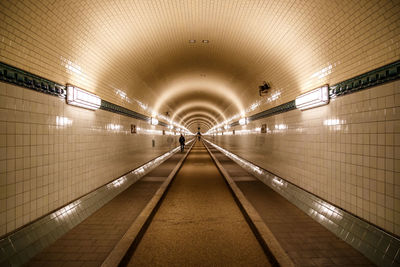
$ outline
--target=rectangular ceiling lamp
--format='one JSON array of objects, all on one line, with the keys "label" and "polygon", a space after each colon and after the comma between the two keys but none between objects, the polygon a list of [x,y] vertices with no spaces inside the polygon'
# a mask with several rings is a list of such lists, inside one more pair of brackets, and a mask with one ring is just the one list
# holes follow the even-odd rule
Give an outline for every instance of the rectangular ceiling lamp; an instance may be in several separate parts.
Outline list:
[{"label": "rectangular ceiling lamp", "polygon": [[159,122],[158,119],[157,119],[153,117],[152,117],[150,121],[151,125],[158,125]]},{"label": "rectangular ceiling lamp", "polygon": [[77,106],[88,109],[94,110],[98,109],[101,105],[101,99],[96,95],[79,88],[75,87],[71,85],[67,85],[67,103],[72,105]]},{"label": "rectangular ceiling lamp", "polygon": [[239,124],[242,125],[246,125],[248,121],[247,118],[242,118],[239,120]]},{"label": "rectangular ceiling lamp", "polygon": [[325,105],[329,103],[329,95],[328,91],[329,85],[325,85],[323,86],[315,89],[301,95],[296,98],[295,103],[297,109],[304,110],[309,109],[320,106]]}]

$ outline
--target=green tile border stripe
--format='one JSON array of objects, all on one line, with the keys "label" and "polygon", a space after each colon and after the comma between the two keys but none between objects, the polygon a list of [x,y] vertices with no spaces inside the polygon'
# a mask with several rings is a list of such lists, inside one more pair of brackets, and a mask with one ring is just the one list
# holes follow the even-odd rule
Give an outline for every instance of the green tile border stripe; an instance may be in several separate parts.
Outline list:
[{"label": "green tile border stripe", "polygon": [[256,177],[262,182],[278,193],[326,228],[338,237],[353,247],[379,266],[400,266],[400,241],[397,237],[338,207],[295,185],[259,166],[250,162],[231,152],[220,147],[209,140],[205,140],[211,145]]},{"label": "green tile border stripe", "polygon": [[66,92],[65,86],[59,84],[52,81],[17,68],[7,64],[0,62],[0,81],[1,81],[24,87],[30,89],[47,94],[48,94],[65,98]]},{"label": "green tile border stripe", "polygon": [[150,117],[147,116],[133,111],[131,110],[104,100],[101,100],[101,104],[100,109],[108,111],[122,115],[145,121],[150,122]]},{"label": "green tile border stripe", "polygon": [[381,67],[346,80],[338,83],[332,86],[330,86],[329,91],[330,97],[333,98],[344,95],[357,92],[374,86],[379,85],[396,80],[400,78],[400,60]]},{"label": "green tile border stripe", "polygon": [[[39,92],[63,98],[66,98],[66,86],[44,78],[39,76],[23,70],[2,62],[0,62],[0,81],[8,83],[30,89]],[[123,107],[112,103],[102,99],[100,109],[130,117],[148,122],[150,122],[151,118],[145,115]],[[168,124],[160,121],[159,124],[161,126],[168,127]]]},{"label": "green tile border stripe", "polygon": [[[369,88],[399,79],[400,79],[400,60],[373,70],[359,75],[344,81],[338,83],[329,87],[329,92],[330,98],[334,98],[352,93],[358,92],[365,89]],[[288,102],[252,115],[248,117],[249,121],[253,121],[281,113],[290,111],[296,108],[294,100]],[[239,121],[237,121],[230,124],[230,128],[231,127],[239,125]]]},{"label": "green tile border stripe", "polygon": [[293,101],[288,102],[270,109],[264,111],[253,115],[248,117],[249,121],[252,121],[260,119],[266,117],[274,115],[281,113],[290,111],[296,109],[295,103],[294,99]]},{"label": "green tile border stripe", "polygon": [[[145,115],[136,112],[131,110],[104,100],[101,100],[101,104],[100,109],[106,110],[115,113],[130,117],[148,122],[150,123],[151,118]],[[169,125],[163,122],[159,121],[158,125],[166,127]]]},{"label": "green tile border stripe", "polygon": [[[400,78],[400,60],[359,75],[329,87],[329,92],[330,98],[333,98],[360,91],[374,86],[379,85],[396,80]],[[66,94],[66,90],[65,86],[44,78],[25,71],[2,62],[0,62],[0,80],[9,83],[31,89],[40,92],[60,97],[65,98]],[[151,118],[147,116],[104,100],[101,100],[101,105],[100,109],[130,117],[149,122]],[[252,115],[248,117],[249,121],[253,121],[296,109],[294,100],[288,102]],[[239,125],[239,120],[230,124],[231,127]],[[158,125],[168,127],[168,124],[160,121]]]}]

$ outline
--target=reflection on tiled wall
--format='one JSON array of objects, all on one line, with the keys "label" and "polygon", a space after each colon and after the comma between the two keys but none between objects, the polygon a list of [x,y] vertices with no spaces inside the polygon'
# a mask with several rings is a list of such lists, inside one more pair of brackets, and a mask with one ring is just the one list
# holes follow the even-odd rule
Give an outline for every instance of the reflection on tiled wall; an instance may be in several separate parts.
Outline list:
[{"label": "reflection on tiled wall", "polygon": [[[4,235],[97,188],[169,150],[177,145],[176,137],[169,135],[161,135],[162,131],[154,132],[148,131],[157,128],[142,121],[101,110],[92,111],[67,105],[64,99],[39,93],[31,90],[5,83],[0,83],[0,235]],[[131,124],[135,124],[137,128],[137,134],[131,134]]]},{"label": "reflection on tiled wall", "polygon": [[[215,143],[232,152],[324,199],[396,235],[400,235],[400,82],[396,81],[332,100],[329,105],[305,111],[296,110],[255,121],[246,126],[235,127],[236,135],[218,135],[210,138]],[[260,133],[260,127],[266,123],[266,133]],[[247,135],[237,135],[243,133]]]}]

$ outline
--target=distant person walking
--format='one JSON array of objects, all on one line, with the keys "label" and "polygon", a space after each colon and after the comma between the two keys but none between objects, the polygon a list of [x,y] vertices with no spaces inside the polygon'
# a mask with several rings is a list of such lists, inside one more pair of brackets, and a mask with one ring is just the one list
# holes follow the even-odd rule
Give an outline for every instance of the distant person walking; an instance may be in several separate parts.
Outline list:
[{"label": "distant person walking", "polygon": [[197,135],[199,142],[201,138],[201,134],[200,131],[198,131]]},{"label": "distant person walking", "polygon": [[179,137],[179,141],[181,150],[182,153],[184,151],[185,141],[185,139],[183,135],[181,134],[180,139]]}]

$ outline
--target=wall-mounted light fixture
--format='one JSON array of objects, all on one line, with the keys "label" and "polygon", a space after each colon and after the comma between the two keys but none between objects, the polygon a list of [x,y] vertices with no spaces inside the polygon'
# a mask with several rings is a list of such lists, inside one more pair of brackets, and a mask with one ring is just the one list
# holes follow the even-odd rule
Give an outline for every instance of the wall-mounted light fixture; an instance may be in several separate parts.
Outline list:
[{"label": "wall-mounted light fixture", "polygon": [[96,95],[79,88],[75,87],[72,85],[67,85],[67,103],[73,105],[89,109],[94,110],[98,109],[101,105],[101,99]]},{"label": "wall-mounted light fixture", "polygon": [[329,92],[328,94],[329,87],[328,85],[324,85],[324,86],[314,89],[297,97],[295,101],[296,107],[297,108],[301,110],[304,110],[320,106],[325,105],[329,103]]},{"label": "wall-mounted light fixture", "polygon": [[248,119],[246,118],[242,118],[239,120],[239,124],[242,125],[246,125],[248,123]]},{"label": "wall-mounted light fixture", "polygon": [[263,85],[259,86],[259,95],[262,96],[267,94],[269,89],[271,88],[270,84],[265,81],[264,80]]},{"label": "wall-mounted light fixture", "polygon": [[158,125],[159,122],[158,119],[157,119],[153,117],[152,116],[150,121],[151,125]]}]

